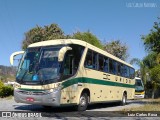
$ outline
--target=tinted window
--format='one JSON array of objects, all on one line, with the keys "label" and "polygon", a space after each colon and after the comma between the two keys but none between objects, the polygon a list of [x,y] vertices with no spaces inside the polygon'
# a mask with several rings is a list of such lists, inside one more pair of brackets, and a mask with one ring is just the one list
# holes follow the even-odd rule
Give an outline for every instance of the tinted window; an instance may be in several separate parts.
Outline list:
[{"label": "tinted window", "polygon": [[93,69],[97,69],[98,66],[97,61],[97,55],[98,57],[97,53],[94,52],[90,50],[88,50],[85,61],[85,67],[88,68]]},{"label": "tinted window", "polygon": [[119,63],[117,63],[117,75],[121,76],[121,64]]},{"label": "tinted window", "polygon": [[109,58],[95,52],[89,49],[87,53],[84,65],[87,68],[93,69],[97,70],[102,71],[113,74],[118,75],[123,77],[132,78],[133,80],[134,76],[134,71],[135,73],[134,69],[127,66]]},{"label": "tinted window", "polygon": [[124,77],[130,78],[129,77],[129,67],[125,65],[124,68]]},{"label": "tinted window", "polygon": [[116,74],[116,62],[114,60],[110,59],[109,60],[109,72],[112,74]]},{"label": "tinted window", "polygon": [[104,59],[102,55],[99,55],[98,59],[99,65],[99,69],[97,70],[102,71],[103,71],[104,67]]},{"label": "tinted window", "polygon": [[126,70],[126,77],[129,78],[129,67],[127,65]]},{"label": "tinted window", "polygon": [[93,69],[98,69],[98,65],[97,62],[98,58],[97,60],[98,57],[98,54],[96,52],[92,52],[93,58]]},{"label": "tinted window", "polygon": [[92,58],[93,60],[92,55],[92,51],[90,50],[88,50],[86,57],[85,63],[85,67],[93,69],[91,68],[93,68],[93,65]]},{"label": "tinted window", "polygon": [[130,77],[132,80],[135,76],[135,70],[132,68],[130,68]]},{"label": "tinted window", "polygon": [[113,73],[113,64],[111,59],[109,59],[109,72],[112,73]]},{"label": "tinted window", "polygon": [[125,75],[124,66],[125,65],[121,64],[121,76],[124,77]]},{"label": "tinted window", "polygon": [[109,72],[109,66],[108,68],[109,60],[106,56],[104,59],[104,72]]},{"label": "tinted window", "polygon": [[113,74],[117,74],[117,62],[113,60],[112,59],[113,65]]},{"label": "tinted window", "polygon": [[83,53],[84,47],[77,45],[71,45],[69,46],[73,49],[72,50],[68,50],[65,55],[65,56],[62,69],[61,68],[61,73],[63,73],[63,79],[65,79],[74,75],[77,71],[81,58],[81,57]]}]

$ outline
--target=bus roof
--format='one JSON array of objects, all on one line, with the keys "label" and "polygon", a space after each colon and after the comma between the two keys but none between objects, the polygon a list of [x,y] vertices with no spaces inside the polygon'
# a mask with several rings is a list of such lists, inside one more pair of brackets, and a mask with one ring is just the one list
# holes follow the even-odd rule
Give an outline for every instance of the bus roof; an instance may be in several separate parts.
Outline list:
[{"label": "bus roof", "polygon": [[96,51],[106,56],[122,63],[127,65],[131,67],[133,67],[133,66],[120,59],[109,53],[105,51],[90,44],[84,41],[75,39],[58,39],[54,40],[50,40],[34,43],[29,45],[28,48],[35,47],[47,46],[58,45],[62,45],[73,44],[77,44],[82,46],[87,47],[92,50],[95,51]]}]

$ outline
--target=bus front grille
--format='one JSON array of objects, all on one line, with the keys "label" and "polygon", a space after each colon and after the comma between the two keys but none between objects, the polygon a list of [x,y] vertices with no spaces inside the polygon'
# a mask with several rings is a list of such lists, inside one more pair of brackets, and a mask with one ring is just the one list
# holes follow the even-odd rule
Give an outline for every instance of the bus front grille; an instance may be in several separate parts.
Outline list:
[{"label": "bus front grille", "polygon": [[37,91],[36,92],[32,91],[18,91],[18,93],[28,95],[42,95],[47,94],[45,92]]}]

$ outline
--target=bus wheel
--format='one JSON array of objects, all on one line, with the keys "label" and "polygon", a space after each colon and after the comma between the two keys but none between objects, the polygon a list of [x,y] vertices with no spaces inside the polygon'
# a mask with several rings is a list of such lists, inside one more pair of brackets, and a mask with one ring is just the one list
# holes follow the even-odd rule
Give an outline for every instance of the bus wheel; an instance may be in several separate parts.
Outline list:
[{"label": "bus wheel", "polygon": [[123,93],[123,98],[122,96],[121,104],[122,106],[126,105],[127,97],[126,93]]},{"label": "bus wheel", "polygon": [[87,109],[88,103],[88,95],[86,93],[82,93],[82,94],[79,100],[79,105],[77,106],[77,110],[80,111],[85,111]]}]

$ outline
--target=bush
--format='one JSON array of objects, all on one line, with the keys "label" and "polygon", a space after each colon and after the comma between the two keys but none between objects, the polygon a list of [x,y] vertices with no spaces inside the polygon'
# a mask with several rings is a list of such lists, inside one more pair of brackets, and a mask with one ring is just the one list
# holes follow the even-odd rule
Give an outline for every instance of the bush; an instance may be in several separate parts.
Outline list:
[{"label": "bush", "polygon": [[0,83],[0,98],[2,95],[2,90],[4,86],[3,82],[1,80]]},{"label": "bush", "polygon": [[12,86],[4,86],[3,82],[0,81],[0,97],[6,97],[12,95],[13,95],[13,90],[14,90]]},{"label": "bush", "polygon": [[0,88],[1,90],[4,85],[2,81],[0,79]]}]

